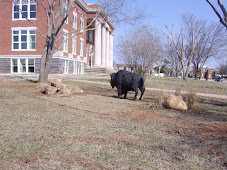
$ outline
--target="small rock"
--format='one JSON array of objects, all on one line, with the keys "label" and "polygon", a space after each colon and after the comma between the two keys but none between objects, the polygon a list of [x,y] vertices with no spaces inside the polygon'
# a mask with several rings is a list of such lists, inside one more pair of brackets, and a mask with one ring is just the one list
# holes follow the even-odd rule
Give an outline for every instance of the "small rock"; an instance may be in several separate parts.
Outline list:
[{"label": "small rock", "polygon": [[54,80],[55,81],[51,83],[51,86],[56,87],[58,91],[59,90],[61,89],[61,79],[58,78]]},{"label": "small rock", "polygon": [[45,89],[45,93],[48,95],[52,95],[56,94],[57,90],[57,87],[50,86],[46,86]]}]

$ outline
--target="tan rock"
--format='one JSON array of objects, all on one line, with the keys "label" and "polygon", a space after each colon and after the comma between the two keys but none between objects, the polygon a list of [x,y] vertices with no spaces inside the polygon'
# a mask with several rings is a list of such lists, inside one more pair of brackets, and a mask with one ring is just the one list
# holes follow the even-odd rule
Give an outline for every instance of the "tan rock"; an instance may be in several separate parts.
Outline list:
[{"label": "tan rock", "polygon": [[61,88],[61,84],[62,86],[61,81],[61,79],[58,78],[54,80],[55,81],[51,83],[51,86],[56,87],[59,91]]},{"label": "tan rock", "polygon": [[45,93],[48,95],[52,95],[56,94],[57,90],[57,87],[50,86],[46,86],[45,89]]},{"label": "tan rock", "polygon": [[178,110],[186,110],[188,109],[186,104],[183,100],[176,96],[172,94],[166,99],[166,104],[168,108]]}]

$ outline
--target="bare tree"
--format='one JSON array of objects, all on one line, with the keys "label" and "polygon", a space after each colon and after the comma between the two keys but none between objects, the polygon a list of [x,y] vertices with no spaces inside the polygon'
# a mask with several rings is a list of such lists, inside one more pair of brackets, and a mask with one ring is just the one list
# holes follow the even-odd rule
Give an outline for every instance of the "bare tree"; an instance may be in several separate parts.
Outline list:
[{"label": "bare tree", "polygon": [[56,48],[55,44],[60,31],[62,28],[68,16],[73,1],[69,0],[70,1],[59,0],[58,2],[56,1],[52,1],[48,0],[48,5],[45,0],[41,0],[42,5],[47,17],[47,35],[45,36],[46,42],[45,41],[44,51],[41,60],[41,65],[39,77],[39,82],[44,82],[48,80],[48,78],[50,67],[51,60]]},{"label": "bare tree", "polygon": [[164,57],[168,60],[170,69],[170,76],[178,77],[180,73],[182,70],[182,66],[180,61],[179,58],[178,58],[176,53],[175,50],[174,50],[168,45],[167,45],[165,53],[166,57]]},{"label": "bare tree", "polygon": [[179,60],[180,61],[183,73],[183,79],[186,80],[186,56],[185,58],[186,52],[186,41],[185,43],[186,36],[186,32],[184,28],[181,28],[180,32],[176,37],[175,34],[173,32],[173,27],[171,31],[167,26],[168,35],[167,33],[164,33],[166,36],[170,46],[175,53],[176,53]]},{"label": "bare tree", "polygon": [[133,2],[136,2],[136,0],[98,0],[98,2],[102,5],[104,13],[106,14],[106,16],[110,17],[112,22],[116,24],[117,23],[125,23],[134,24],[144,18],[146,18],[143,12],[138,9],[139,8],[134,9],[132,6]]},{"label": "bare tree", "polygon": [[190,66],[195,54],[195,49],[197,41],[197,39],[201,31],[201,27],[198,23],[198,22],[194,16],[190,14],[186,14],[188,15],[183,15],[182,20],[183,18],[184,23],[184,27],[181,28],[180,32],[176,38],[175,35],[173,32],[173,27],[171,31],[168,27],[166,27],[168,32],[169,33],[166,33],[164,32],[171,47],[176,53],[181,63],[182,67],[183,75],[183,79],[186,81]]},{"label": "bare tree", "polygon": [[154,36],[151,30],[146,26],[144,26],[140,28],[129,32],[123,36],[120,37],[119,43],[117,48],[117,52],[120,58],[119,59],[125,63],[132,66],[135,71],[136,71],[140,68],[145,72],[150,68],[158,57],[160,50],[159,38]]},{"label": "bare tree", "polygon": [[212,4],[210,0],[206,0],[208,4],[212,7],[213,10],[219,18],[221,23],[226,27],[227,30],[227,12],[225,8],[223,2],[222,4],[222,0],[217,0],[217,2],[221,10],[221,14],[216,7]]},{"label": "bare tree", "polygon": [[195,55],[192,61],[192,62],[194,66],[196,79],[198,79],[199,74],[201,70],[204,66],[207,61],[211,58],[217,57],[215,58],[217,58],[222,55],[225,50],[226,52],[227,42],[227,35],[225,30],[223,26],[221,25],[212,24],[208,25],[204,22],[203,22],[199,25],[202,25],[203,28],[201,34],[199,35],[195,49]]},{"label": "bare tree", "polygon": [[221,75],[225,75],[226,77],[227,73],[227,59],[224,63],[223,61],[221,64],[220,63],[218,68],[219,70]]}]

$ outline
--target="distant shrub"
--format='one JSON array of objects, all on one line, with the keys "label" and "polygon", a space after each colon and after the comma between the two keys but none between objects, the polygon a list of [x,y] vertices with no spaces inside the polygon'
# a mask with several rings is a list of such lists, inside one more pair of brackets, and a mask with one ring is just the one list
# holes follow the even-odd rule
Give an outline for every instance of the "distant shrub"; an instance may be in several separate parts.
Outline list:
[{"label": "distant shrub", "polygon": [[157,96],[156,95],[155,102],[149,106],[152,108],[157,109],[163,108],[165,99],[165,96],[164,91],[160,91]]},{"label": "distant shrub", "polygon": [[83,90],[79,89],[81,88],[77,86],[73,86],[69,87],[71,86],[62,85],[61,89],[59,90],[58,94],[62,96],[69,96],[73,94],[78,94],[83,93]]},{"label": "distant shrub", "polygon": [[194,107],[196,100],[196,94],[193,89],[189,89],[191,90],[188,90],[187,95],[187,101],[188,109],[192,109]]},{"label": "distant shrub", "polygon": [[182,96],[181,92],[182,90],[182,86],[178,86],[176,89],[175,94],[177,96]]}]

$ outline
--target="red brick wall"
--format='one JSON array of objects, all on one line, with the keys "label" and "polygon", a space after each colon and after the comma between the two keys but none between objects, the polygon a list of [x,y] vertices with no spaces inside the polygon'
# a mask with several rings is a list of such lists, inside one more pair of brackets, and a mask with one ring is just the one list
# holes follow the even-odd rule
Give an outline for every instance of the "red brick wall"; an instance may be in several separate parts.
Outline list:
[{"label": "red brick wall", "polygon": [[[37,31],[36,34],[36,51],[11,51],[12,45],[12,34],[11,27],[33,27],[35,26],[25,20],[21,20],[17,21],[18,20],[12,20],[12,14],[13,16],[12,9],[12,3],[0,3],[0,12],[1,10],[0,21],[1,25],[0,26],[1,33],[0,34],[0,55],[40,55],[43,53],[43,49],[45,41],[45,40]],[[46,19],[42,16],[45,16],[45,14],[40,3],[41,2],[38,2],[37,9],[37,20],[33,20],[33,22],[37,25],[41,32],[45,34],[46,30]]]},{"label": "red brick wall", "polygon": [[[45,43],[45,38],[43,38],[36,30],[36,51],[11,51],[12,45],[12,32],[11,27],[34,27],[34,25],[25,20],[12,20],[12,3],[0,3],[0,9],[1,13],[0,18],[0,51],[0,55],[42,55]],[[40,1],[37,1],[37,20],[32,20],[38,27],[41,32],[45,35],[46,35],[47,27],[47,22],[46,15],[43,9],[42,5]],[[80,19],[81,15],[83,15],[84,21],[84,25],[87,25],[87,21],[86,19],[87,15],[79,6],[75,5],[76,10],[77,14],[77,28],[81,27],[80,26]],[[70,32],[74,30],[72,26],[73,18],[73,10],[71,7],[68,20],[68,24],[64,24],[63,28]],[[77,36],[77,55],[79,55],[80,42],[80,38],[84,38],[84,57],[86,54],[86,33]],[[68,52],[72,54],[72,39],[71,39],[69,40],[68,41]],[[57,41],[57,45],[60,46],[63,38],[61,38]],[[61,32],[59,35],[62,35],[62,30]],[[71,34],[67,36],[70,38]],[[80,10],[81,14],[77,11]],[[69,54],[63,54],[67,56]],[[77,34],[76,32],[73,34]]]}]

